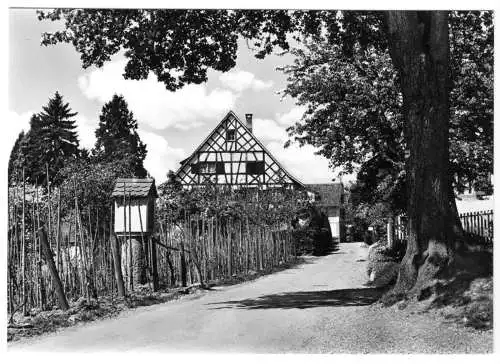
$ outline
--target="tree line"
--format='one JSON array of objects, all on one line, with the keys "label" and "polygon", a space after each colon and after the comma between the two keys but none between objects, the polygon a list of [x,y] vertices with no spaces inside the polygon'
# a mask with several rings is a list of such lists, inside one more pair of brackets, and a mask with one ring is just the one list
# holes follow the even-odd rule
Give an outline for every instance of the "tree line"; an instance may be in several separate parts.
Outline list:
[{"label": "tree line", "polygon": [[[148,173],[144,167],[143,163],[147,153],[147,147],[141,140],[137,132],[138,125],[123,96],[115,95],[102,108],[99,118],[99,123],[95,131],[96,141],[94,147],[90,150],[81,147],[76,128],[76,114],[60,93],[56,92],[49,100],[40,113],[33,114],[30,120],[29,130],[21,132],[15,142],[9,158],[8,173],[9,185],[21,184],[24,169],[25,182],[37,186],[52,186],[56,187],[66,182],[69,176],[77,174],[86,166],[92,166],[102,169],[104,165],[109,169],[118,170],[125,176],[146,177]],[[82,180],[75,182],[79,184]]]}]

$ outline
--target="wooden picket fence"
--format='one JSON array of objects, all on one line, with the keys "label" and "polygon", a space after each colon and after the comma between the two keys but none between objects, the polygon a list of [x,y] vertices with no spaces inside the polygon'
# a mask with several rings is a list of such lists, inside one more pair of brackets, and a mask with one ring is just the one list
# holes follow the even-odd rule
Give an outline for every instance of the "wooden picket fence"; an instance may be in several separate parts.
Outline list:
[{"label": "wooden picket fence", "polygon": [[463,227],[465,231],[470,233],[474,235],[482,237],[487,244],[493,244],[493,210],[488,211],[480,211],[464,213],[459,215]]},{"label": "wooden picket fence", "polygon": [[[459,215],[464,231],[465,231],[471,234],[482,238],[484,244],[493,244],[493,210],[488,210],[486,211],[480,211],[463,213]],[[406,228],[406,224],[404,220],[400,215],[396,219],[394,226],[396,239],[405,240],[407,236]]]}]

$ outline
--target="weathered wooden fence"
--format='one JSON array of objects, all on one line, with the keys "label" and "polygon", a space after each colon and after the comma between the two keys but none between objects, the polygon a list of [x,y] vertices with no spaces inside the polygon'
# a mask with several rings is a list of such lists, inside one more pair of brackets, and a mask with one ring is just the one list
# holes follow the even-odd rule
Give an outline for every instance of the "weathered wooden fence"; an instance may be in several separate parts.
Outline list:
[{"label": "weathered wooden fence", "polygon": [[475,235],[480,236],[484,239],[486,243],[491,244],[493,243],[493,209],[488,211],[481,211],[464,213],[459,215],[463,227],[465,231]]},{"label": "weathered wooden fence", "polygon": [[[59,275],[64,292],[70,302],[82,297],[88,298],[116,294],[117,288],[114,276],[114,264],[110,240],[112,209],[110,205],[105,217],[93,206],[88,206],[75,196],[71,210],[61,211],[61,190],[55,190],[51,193],[39,188],[28,187],[24,185],[9,189],[8,280],[8,312],[22,310],[26,315],[33,309],[45,310],[57,306],[57,293],[47,267],[47,260],[42,253],[42,246],[38,232],[42,228],[46,233],[47,245],[54,255],[54,265]],[[239,216],[221,216],[217,214],[208,215],[203,213],[187,214],[182,219],[170,220],[159,217],[153,238],[156,242],[158,276],[162,287],[182,286],[219,280],[275,267],[294,258],[296,251],[291,234],[291,225],[282,222],[289,221],[288,217],[280,219],[266,219],[259,203],[242,208]],[[151,249],[145,248],[145,259],[149,280],[147,284],[151,287]],[[255,208],[251,217],[246,213],[247,209]],[[125,239],[120,238],[118,243],[123,244]]]},{"label": "weathered wooden fence", "polygon": [[291,230],[278,225],[272,226],[251,221],[248,217],[238,218],[229,218],[207,217],[202,214],[187,215],[182,221],[161,221],[160,228],[158,255],[159,266],[165,268],[159,270],[159,279],[169,285],[188,285],[230,278],[234,276],[269,269],[291,260],[296,254],[296,250],[292,240]]}]

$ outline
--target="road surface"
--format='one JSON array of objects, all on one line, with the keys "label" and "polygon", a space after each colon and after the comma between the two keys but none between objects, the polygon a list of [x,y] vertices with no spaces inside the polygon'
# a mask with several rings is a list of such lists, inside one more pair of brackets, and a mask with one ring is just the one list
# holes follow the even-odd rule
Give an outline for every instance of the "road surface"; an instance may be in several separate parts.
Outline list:
[{"label": "road surface", "polygon": [[372,304],[380,295],[379,291],[362,285],[366,281],[365,270],[367,249],[357,243],[341,244],[338,251],[326,257],[309,258],[306,264],[252,281],[234,286],[220,287],[196,297],[187,296],[177,301],[133,310],[114,318],[65,329],[47,336],[9,344],[9,351],[151,351],[174,352],[312,353],[435,353],[492,352],[492,333],[485,333],[443,322],[431,314],[416,314],[395,308],[383,308]]}]

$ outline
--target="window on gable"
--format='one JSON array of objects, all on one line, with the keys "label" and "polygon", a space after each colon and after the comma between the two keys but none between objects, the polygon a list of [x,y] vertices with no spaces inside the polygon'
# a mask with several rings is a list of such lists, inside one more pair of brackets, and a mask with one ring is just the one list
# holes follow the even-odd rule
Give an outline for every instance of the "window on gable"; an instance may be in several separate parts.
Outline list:
[{"label": "window on gable", "polygon": [[226,133],[226,140],[229,141],[235,141],[236,139],[236,130],[234,129],[228,129]]},{"label": "window on gable", "polygon": [[260,175],[264,174],[264,162],[262,161],[254,161],[252,162],[247,162],[246,165],[246,172],[247,174]]}]

